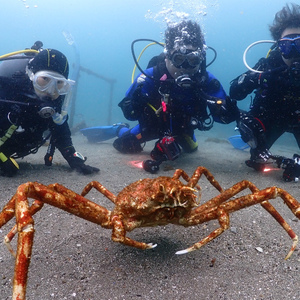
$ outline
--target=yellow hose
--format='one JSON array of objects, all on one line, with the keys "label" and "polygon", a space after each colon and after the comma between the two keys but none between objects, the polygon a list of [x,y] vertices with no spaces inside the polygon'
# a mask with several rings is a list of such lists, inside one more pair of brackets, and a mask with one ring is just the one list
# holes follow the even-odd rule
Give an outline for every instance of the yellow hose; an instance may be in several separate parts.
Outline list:
[{"label": "yellow hose", "polygon": [[26,49],[28,50],[21,50],[13,52],[0,56],[0,60],[3,59],[4,59],[11,56],[22,53],[39,53],[39,51],[31,49]]}]

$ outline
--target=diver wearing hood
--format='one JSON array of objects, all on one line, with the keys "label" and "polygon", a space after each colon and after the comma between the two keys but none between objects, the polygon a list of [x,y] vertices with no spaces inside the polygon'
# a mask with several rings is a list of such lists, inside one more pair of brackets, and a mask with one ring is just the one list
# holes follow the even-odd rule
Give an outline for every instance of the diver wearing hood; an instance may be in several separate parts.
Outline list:
[{"label": "diver wearing hood", "polygon": [[300,6],[295,4],[291,5],[286,5],[282,10],[277,13],[270,29],[271,34],[274,40],[274,44],[271,48],[267,57],[260,59],[254,68],[239,76],[231,82],[230,95],[233,99],[240,100],[244,99],[247,95],[255,91],[255,98],[251,104],[250,111],[242,115],[239,125],[241,136],[244,141],[250,145],[251,158],[245,163],[250,167],[254,168],[258,164],[263,164],[267,162],[271,155],[269,150],[276,140],[285,132],[291,132],[294,136],[300,148]]},{"label": "diver wearing hood", "polygon": [[9,176],[13,176],[18,170],[18,165],[14,159],[26,156],[32,153],[36,153],[39,147],[51,136],[51,142],[45,157],[45,164],[49,166],[52,164],[52,160],[55,148],[58,148],[71,167],[82,173],[87,174],[100,170],[84,164],[85,159],[78,153],[74,149],[71,138],[71,133],[67,121],[67,113],[64,107],[64,103],[65,97],[70,91],[74,81],[68,79],[69,69],[69,65],[67,59],[64,54],[54,49],[41,49],[42,43],[38,41],[32,48],[32,52],[26,53],[20,56],[13,55],[7,58],[0,63],[0,168],[3,174]]},{"label": "diver wearing hood", "polygon": [[[183,21],[167,28],[165,35],[165,48],[163,53],[150,61],[147,69],[137,77],[126,93],[126,96],[119,104],[126,118],[131,121],[138,120],[139,124],[131,129],[124,127],[119,130],[118,136],[113,145],[119,151],[125,153],[133,153],[142,151],[142,143],[155,139],[161,139],[165,136],[172,136],[185,152],[194,152],[198,146],[194,133],[194,129],[209,130],[212,126],[214,121],[227,124],[235,120],[238,113],[236,107],[228,98],[219,81],[210,73],[206,71],[206,47],[201,29],[197,23],[190,21]],[[232,109],[228,113],[228,108],[230,104]]]}]

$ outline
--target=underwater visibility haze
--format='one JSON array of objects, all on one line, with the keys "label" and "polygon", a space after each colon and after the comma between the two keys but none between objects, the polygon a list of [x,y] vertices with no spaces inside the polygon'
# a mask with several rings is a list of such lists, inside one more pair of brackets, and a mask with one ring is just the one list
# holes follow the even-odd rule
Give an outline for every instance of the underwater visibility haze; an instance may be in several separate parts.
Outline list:
[{"label": "underwater visibility haze", "polygon": [[[3,2],[1,6],[1,35],[2,39],[0,55],[31,47],[35,41],[39,40],[43,42],[45,48],[52,48],[60,50],[68,57],[70,65],[70,78],[77,80],[76,104],[74,118],[74,124],[85,121],[88,126],[101,126],[125,120],[118,105],[130,85],[134,63],[131,52],[131,43],[136,39],[153,39],[160,42],[164,42],[164,32],[169,22],[177,22],[183,19],[190,19],[198,22],[205,34],[206,43],[217,51],[217,59],[208,69],[219,79],[228,94],[230,81],[246,70],[242,60],[243,52],[249,44],[259,40],[271,39],[268,28],[272,22],[275,14],[285,5],[285,1],[271,0],[221,0],[203,0],[165,1],[153,0],[149,1],[127,0],[98,1],[92,0],[81,1],[61,0],[46,1],[42,0],[12,0]],[[254,65],[259,58],[265,56],[271,44],[260,44],[249,51],[247,59],[250,66]],[[162,51],[162,47],[155,45],[148,48],[144,53],[140,61],[141,67],[146,67],[148,60]],[[234,123],[222,128],[218,125],[212,130],[230,130],[228,136],[233,133]],[[148,42],[140,42],[135,45],[136,55],[146,46]],[[239,102],[239,108],[248,109],[250,99]],[[208,51],[208,61],[213,58],[213,53]],[[139,73],[138,69],[135,76]]]}]

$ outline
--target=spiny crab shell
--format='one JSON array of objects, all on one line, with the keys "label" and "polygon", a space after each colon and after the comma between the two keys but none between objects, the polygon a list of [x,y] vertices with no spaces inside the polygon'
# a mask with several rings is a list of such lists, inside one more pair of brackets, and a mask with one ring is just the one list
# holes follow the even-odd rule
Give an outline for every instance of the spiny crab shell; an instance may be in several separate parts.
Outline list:
[{"label": "spiny crab shell", "polygon": [[159,177],[161,178],[151,179],[147,178],[139,180],[127,186],[118,194],[114,213],[120,213],[125,214],[127,218],[132,217],[144,216],[153,214],[160,210],[167,208],[174,209],[178,208],[184,211],[189,210],[199,205],[200,194],[199,190],[185,185],[178,179],[172,179],[169,177]]}]

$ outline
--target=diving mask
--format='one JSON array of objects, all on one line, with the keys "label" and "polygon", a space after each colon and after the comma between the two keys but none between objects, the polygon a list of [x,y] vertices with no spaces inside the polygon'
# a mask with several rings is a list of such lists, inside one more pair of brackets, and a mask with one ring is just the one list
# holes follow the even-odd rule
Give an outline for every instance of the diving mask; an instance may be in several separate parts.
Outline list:
[{"label": "diving mask", "polygon": [[34,88],[41,92],[45,92],[49,94],[52,94],[57,93],[60,95],[66,95],[71,89],[72,85],[74,85],[75,81],[68,79],[67,80],[64,76],[52,71],[39,71],[34,74],[33,72],[29,71],[28,74],[30,79],[33,83]]},{"label": "diving mask", "polygon": [[286,36],[281,39],[276,43],[278,43],[278,47],[280,51],[282,56],[286,59],[290,59],[291,58],[300,56],[300,35],[298,34],[293,34]]},{"label": "diving mask", "polygon": [[170,55],[170,59],[173,65],[177,68],[186,68],[184,69],[194,68],[199,65],[203,62],[203,56],[201,50],[193,50],[185,49],[185,53],[183,53],[179,50],[177,50]]}]

